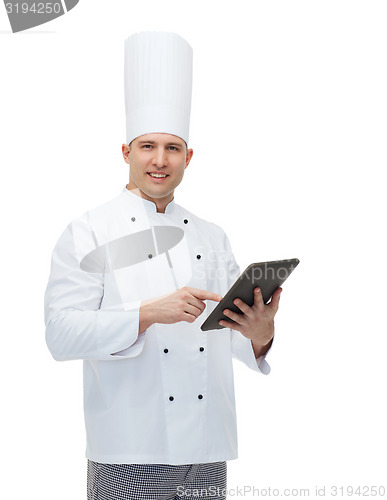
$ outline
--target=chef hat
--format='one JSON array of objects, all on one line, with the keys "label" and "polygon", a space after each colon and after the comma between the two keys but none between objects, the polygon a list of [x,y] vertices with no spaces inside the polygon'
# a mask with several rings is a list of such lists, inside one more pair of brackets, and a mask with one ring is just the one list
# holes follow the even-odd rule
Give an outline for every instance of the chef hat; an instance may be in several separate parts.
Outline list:
[{"label": "chef hat", "polygon": [[188,144],[192,86],[192,70],[193,52],[191,46],[180,36],[174,33],[162,32],[142,32],[131,35],[125,42],[125,68],[124,72],[125,84],[126,130],[126,139],[128,144],[138,136],[149,133],[166,133],[178,136]]}]

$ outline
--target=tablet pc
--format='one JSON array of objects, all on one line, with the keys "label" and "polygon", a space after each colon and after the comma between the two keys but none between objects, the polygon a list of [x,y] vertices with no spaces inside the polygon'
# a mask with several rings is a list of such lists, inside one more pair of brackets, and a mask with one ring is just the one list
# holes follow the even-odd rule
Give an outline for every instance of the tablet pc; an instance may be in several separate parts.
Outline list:
[{"label": "tablet pc", "polygon": [[238,297],[251,307],[254,302],[254,288],[260,287],[264,303],[267,303],[277,288],[281,286],[299,263],[299,259],[291,259],[250,264],[232,286],[201,326],[201,330],[205,331],[209,330],[226,328],[218,324],[220,320],[225,320],[232,323],[232,320],[223,314],[224,309],[229,309],[234,312],[241,313],[240,309],[232,302]]}]

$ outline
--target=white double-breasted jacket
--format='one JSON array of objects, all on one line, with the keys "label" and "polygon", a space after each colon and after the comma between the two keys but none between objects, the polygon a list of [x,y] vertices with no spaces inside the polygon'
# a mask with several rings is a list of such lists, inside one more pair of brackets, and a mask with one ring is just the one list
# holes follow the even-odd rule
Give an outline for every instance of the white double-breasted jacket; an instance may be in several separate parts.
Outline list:
[{"label": "white double-breasted jacket", "polygon": [[57,242],[52,255],[51,270],[45,295],[46,342],[56,360],[84,359],[84,407],[87,442],[86,457],[93,461],[107,463],[145,463],[186,464],[229,460],[237,457],[237,436],[232,357],[239,359],[253,370],[267,374],[270,370],[265,356],[255,359],[251,341],[238,332],[227,328],[204,332],[199,328],[217,303],[208,300],[206,310],[192,323],[154,324],[138,336],[139,309],[142,300],[161,296],[186,285],[224,295],[239,275],[239,269],[233,256],[227,236],[221,228],[194,215],[172,201],[168,204],[164,213],[157,213],[155,203],[142,198],[125,187],[120,195],[74,220],[69,224]]}]

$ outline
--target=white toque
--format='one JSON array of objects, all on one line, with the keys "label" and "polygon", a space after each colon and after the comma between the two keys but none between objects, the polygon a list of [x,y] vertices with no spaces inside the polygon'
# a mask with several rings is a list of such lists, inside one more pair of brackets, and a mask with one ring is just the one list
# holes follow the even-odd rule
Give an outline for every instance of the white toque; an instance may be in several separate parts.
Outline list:
[{"label": "white toque", "polygon": [[140,135],[151,133],[166,133],[178,136],[188,144],[192,88],[192,76],[193,54],[192,47],[179,34],[164,32],[142,32],[131,35],[125,42],[125,66],[124,70],[126,121],[126,138],[127,144]]}]

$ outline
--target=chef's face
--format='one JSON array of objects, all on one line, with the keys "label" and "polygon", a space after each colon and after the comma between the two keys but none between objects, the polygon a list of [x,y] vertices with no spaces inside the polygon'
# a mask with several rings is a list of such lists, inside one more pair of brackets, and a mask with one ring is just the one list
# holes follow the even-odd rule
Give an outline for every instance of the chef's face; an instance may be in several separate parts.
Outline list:
[{"label": "chef's face", "polygon": [[130,145],[122,144],[122,151],[125,162],[130,165],[129,180],[127,187],[130,190],[138,188],[142,197],[155,203],[159,212],[164,212],[166,206],[173,198],[174,190],[180,183],[183,177],[185,169],[188,165],[192,157],[193,153],[193,149],[187,149],[186,144],[182,139],[174,135],[159,133],[153,133],[140,136],[133,140]]}]

